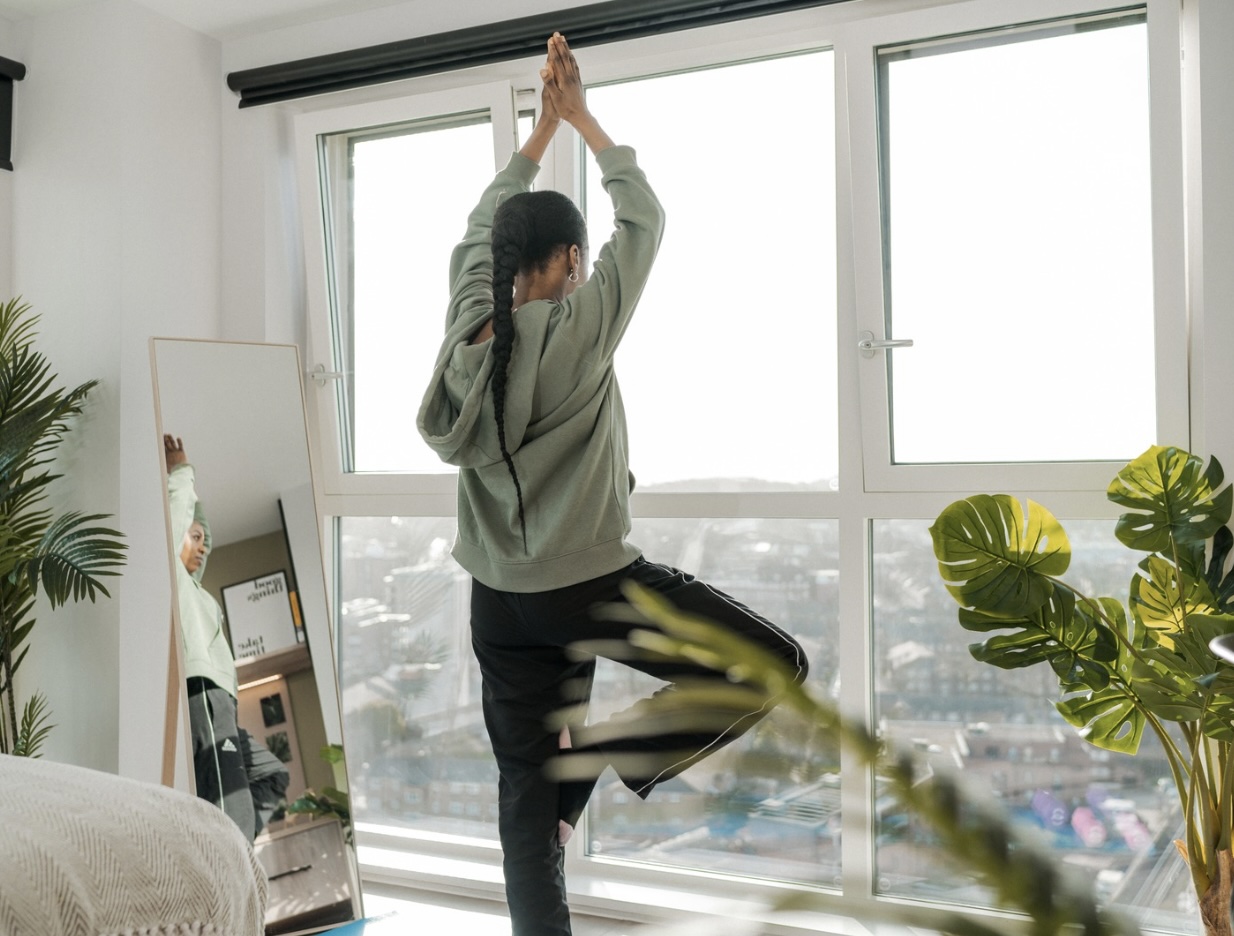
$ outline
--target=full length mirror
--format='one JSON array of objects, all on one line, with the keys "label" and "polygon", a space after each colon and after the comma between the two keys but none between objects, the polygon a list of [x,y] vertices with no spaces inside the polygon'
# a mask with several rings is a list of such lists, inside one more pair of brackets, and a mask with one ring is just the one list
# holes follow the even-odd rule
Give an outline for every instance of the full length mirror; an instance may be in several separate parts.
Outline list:
[{"label": "full length mirror", "polygon": [[151,342],[159,447],[164,457],[170,564],[175,592],[173,629],[182,642],[171,664],[187,707],[185,757],[195,791],[227,811],[251,840],[269,879],[266,935],[316,931],[361,916],[358,875],[349,810],[335,655],[312,481],[298,352],[294,346],[153,338]]}]

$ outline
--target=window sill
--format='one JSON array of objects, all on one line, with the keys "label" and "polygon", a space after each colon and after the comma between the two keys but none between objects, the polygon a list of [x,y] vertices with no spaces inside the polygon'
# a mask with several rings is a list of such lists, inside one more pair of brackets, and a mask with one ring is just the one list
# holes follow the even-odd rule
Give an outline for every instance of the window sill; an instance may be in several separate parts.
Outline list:
[{"label": "window sill", "polygon": [[[698,932],[699,923],[706,923],[709,935],[754,936],[905,936],[914,930],[901,925],[864,923],[855,916],[814,911],[772,911],[767,902],[752,895],[763,888],[756,882],[740,882],[738,888],[745,891],[746,897],[734,899],[734,881],[701,873],[687,874],[673,869],[664,885],[618,879],[635,869],[613,866],[609,875],[578,867],[567,869],[570,909],[590,916],[635,923],[680,926],[682,933]],[[366,884],[504,903],[504,890],[500,865],[486,856],[456,857],[411,852],[401,848],[361,844],[358,849],[361,879]],[[605,867],[600,861],[587,862],[594,869]],[[479,847],[478,852],[497,851],[493,846]],[[837,906],[853,902],[835,896]]]}]

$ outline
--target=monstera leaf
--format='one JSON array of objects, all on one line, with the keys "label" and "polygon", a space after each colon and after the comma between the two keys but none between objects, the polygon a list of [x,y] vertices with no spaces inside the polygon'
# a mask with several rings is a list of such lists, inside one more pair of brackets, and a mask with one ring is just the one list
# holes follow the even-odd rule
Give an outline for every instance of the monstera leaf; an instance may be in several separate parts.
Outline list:
[{"label": "monstera leaf", "polygon": [[1216,600],[1204,578],[1191,578],[1185,572],[1181,577],[1173,564],[1157,556],[1150,556],[1144,565],[1149,577],[1135,575],[1130,586],[1130,602],[1133,616],[1157,642],[1167,649],[1173,649],[1175,636],[1183,630],[1192,615],[1215,614],[1219,612]]},{"label": "monstera leaf", "polygon": [[990,615],[1014,618],[1029,616],[1045,605],[1055,590],[1051,577],[1065,573],[1070,563],[1070,543],[1062,527],[1048,510],[1029,500],[1027,515],[1017,499],[1001,495],[973,495],[946,507],[930,529],[940,573],[950,593],[960,605]]},{"label": "monstera leaf", "polygon": [[[998,634],[968,648],[976,660],[1007,669],[1027,667],[1043,661],[1049,663],[1065,688],[1104,689],[1110,681],[1111,666],[1119,654],[1118,643],[1110,629],[1099,622],[1089,610],[1077,604],[1074,593],[1063,587],[1055,589],[1044,605],[1030,615],[1012,619],[962,609],[959,614],[960,624],[967,629],[981,632],[1019,628],[1013,633]],[[1111,603],[1106,613],[1115,613],[1122,619],[1122,607],[1112,599],[1102,599]]]},{"label": "monstera leaf", "polygon": [[1212,539],[1212,554],[1205,575],[1208,584],[1215,597],[1219,608],[1224,612],[1234,611],[1234,568],[1228,573],[1224,572],[1226,559],[1234,548],[1234,533],[1224,526],[1217,530]]},{"label": "monstera leaf", "polygon": [[1153,446],[1122,469],[1108,487],[1107,496],[1113,502],[1132,509],[1118,520],[1115,531],[1117,538],[1130,548],[1146,552],[1169,552],[1172,544],[1204,542],[1230,519],[1234,489],[1227,487],[1217,492],[1223,481],[1223,472],[1217,459],[1211,458],[1205,470],[1199,458],[1177,448]]},{"label": "monstera leaf", "polygon": [[[1117,659],[1111,667],[1113,677],[1107,687],[1088,691],[1079,691],[1056,703],[1056,708],[1068,722],[1077,728],[1081,737],[1098,747],[1122,753],[1133,754],[1138,750],[1147,722],[1145,709],[1140,690],[1145,683],[1155,678],[1152,668],[1126,644],[1119,643],[1117,653]],[[1117,615],[1111,618],[1118,627],[1125,627],[1126,618],[1120,606]],[[1108,616],[1118,603],[1110,599],[1103,599],[1103,609]],[[1170,693],[1175,685],[1168,681],[1165,690]],[[1079,685],[1063,689],[1083,690]]]},{"label": "monstera leaf", "polygon": [[1147,719],[1122,683],[1112,683],[1104,689],[1073,696],[1056,703],[1056,708],[1067,721],[1078,729],[1080,736],[1097,747],[1125,754],[1136,754],[1141,743]]},{"label": "monstera leaf", "polygon": [[1137,693],[1147,708],[1160,718],[1175,721],[1195,721],[1205,735],[1220,740],[1234,740],[1234,669],[1214,655],[1209,647],[1213,638],[1234,632],[1234,616],[1223,614],[1196,614],[1189,617],[1186,629],[1177,633],[1170,649],[1161,646],[1147,649],[1144,654],[1153,675],[1136,686]]}]

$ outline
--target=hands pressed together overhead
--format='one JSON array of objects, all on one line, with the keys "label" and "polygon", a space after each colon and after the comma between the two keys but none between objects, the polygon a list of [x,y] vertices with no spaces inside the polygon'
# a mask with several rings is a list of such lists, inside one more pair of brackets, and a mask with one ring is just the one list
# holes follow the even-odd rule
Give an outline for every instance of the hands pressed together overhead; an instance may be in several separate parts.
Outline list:
[{"label": "hands pressed together overhead", "polygon": [[572,124],[587,112],[578,63],[561,33],[555,33],[548,41],[548,53],[545,66],[540,69],[540,77],[544,83],[542,92],[543,114],[542,119],[561,118]]},{"label": "hands pressed together overhead", "polygon": [[541,116],[520,153],[539,163],[550,140],[562,121],[568,123],[578,131],[591,151],[597,153],[613,145],[613,141],[601,127],[587,107],[578,64],[565,39],[559,32],[548,39],[548,52],[546,62],[539,72],[543,82]]}]

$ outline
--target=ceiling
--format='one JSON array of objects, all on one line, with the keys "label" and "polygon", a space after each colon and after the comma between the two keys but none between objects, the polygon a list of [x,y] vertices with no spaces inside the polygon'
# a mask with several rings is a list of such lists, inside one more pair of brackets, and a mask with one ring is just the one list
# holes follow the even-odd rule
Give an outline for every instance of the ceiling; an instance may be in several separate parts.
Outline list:
[{"label": "ceiling", "polygon": [[[403,0],[133,0],[138,4],[196,31],[222,40],[327,19],[337,16],[393,5]],[[0,17],[15,21],[105,2],[109,0],[0,0]]]}]

